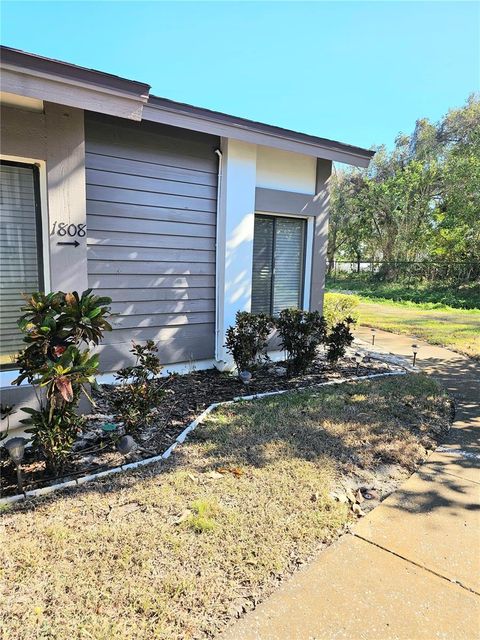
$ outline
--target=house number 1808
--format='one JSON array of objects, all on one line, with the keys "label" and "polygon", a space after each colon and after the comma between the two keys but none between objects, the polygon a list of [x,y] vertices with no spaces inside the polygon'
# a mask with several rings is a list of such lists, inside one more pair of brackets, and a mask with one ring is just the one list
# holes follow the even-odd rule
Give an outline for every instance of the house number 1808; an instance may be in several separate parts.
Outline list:
[{"label": "house number 1808", "polygon": [[86,224],[82,223],[78,224],[68,224],[64,222],[59,222],[55,221],[52,228],[52,235],[56,235],[62,237],[68,236],[73,237],[77,236],[80,237],[85,237],[86,233]]}]

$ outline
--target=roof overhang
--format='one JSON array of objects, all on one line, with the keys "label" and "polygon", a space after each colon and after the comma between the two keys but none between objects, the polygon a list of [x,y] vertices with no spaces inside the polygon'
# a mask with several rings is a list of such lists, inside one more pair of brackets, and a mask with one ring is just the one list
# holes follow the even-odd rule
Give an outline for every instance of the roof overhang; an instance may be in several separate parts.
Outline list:
[{"label": "roof overhang", "polygon": [[250,143],[267,146],[343,163],[359,167],[367,167],[375,152],[346,144],[253,121],[153,96],[150,96],[148,103],[144,106],[143,119],[173,126],[189,129],[222,137],[232,138]]},{"label": "roof overhang", "polygon": [[375,152],[370,150],[210,110],[149,95],[150,85],[56,60],[1,46],[0,51],[0,91],[9,98],[8,104],[17,96],[32,100],[50,102],[137,121],[146,120],[232,139],[361,167],[367,167]]},{"label": "roof overhang", "polygon": [[143,108],[148,99],[150,85],[143,83],[125,79],[117,76],[38,56],[2,46],[0,50],[0,66],[1,72],[0,83],[1,91],[7,93],[33,99],[56,103],[138,121],[142,119]]}]

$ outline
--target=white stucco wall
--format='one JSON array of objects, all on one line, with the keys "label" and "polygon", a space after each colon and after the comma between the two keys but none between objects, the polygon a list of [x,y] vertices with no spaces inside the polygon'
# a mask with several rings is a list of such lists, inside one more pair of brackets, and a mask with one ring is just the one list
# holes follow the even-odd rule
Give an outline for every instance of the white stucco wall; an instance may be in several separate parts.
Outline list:
[{"label": "white stucco wall", "polygon": [[316,180],[316,158],[262,146],[257,146],[256,186],[258,187],[309,194],[315,194]]},{"label": "white stucco wall", "polygon": [[232,139],[222,139],[223,166],[218,217],[217,244],[217,305],[216,354],[217,360],[225,362],[229,360],[224,346],[225,332],[235,321],[235,315],[238,310],[250,311],[251,299],[251,275],[253,256],[253,242],[254,226],[257,146]]}]

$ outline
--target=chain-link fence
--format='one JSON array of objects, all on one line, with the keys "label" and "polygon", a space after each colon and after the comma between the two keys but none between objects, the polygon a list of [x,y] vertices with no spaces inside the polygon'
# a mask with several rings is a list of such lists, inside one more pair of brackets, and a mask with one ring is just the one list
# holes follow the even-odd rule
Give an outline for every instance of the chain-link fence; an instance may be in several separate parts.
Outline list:
[{"label": "chain-link fence", "polygon": [[400,281],[406,284],[422,281],[427,282],[471,283],[480,280],[480,262],[443,262],[421,261],[414,262],[402,261],[391,262],[379,261],[346,261],[340,260],[328,265],[328,274],[332,280],[357,276],[362,279],[371,278],[380,281]]}]

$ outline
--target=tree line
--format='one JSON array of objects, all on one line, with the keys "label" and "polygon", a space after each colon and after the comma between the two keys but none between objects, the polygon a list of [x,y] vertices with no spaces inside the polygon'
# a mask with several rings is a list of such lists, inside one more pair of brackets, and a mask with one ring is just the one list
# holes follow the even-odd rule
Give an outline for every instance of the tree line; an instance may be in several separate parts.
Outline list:
[{"label": "tree line", "polygon": [[394,148],[390,151],[384,146],[379,147],[368,169],[334,170],[331,181],[331,207],[328,258],[330,268],[335,260],[342,259],[358,261],[377,260],[387,263],[426,261],[447,263],[458,262],[480,263],[480,96],[473,94],[461,108],[450,110],[437,124],[425,119],[419,119],[411,135],[400,134],[396,139]]}]

